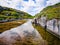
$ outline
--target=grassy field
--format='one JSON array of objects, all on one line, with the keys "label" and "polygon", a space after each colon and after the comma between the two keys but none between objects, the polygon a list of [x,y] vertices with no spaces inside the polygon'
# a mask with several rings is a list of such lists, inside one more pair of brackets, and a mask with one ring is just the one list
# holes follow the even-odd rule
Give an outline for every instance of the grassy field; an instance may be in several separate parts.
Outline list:
[{"label": "grassy field", "polygon": [[0,33],[1,33],[12,28],[14,28],[24,23],[25,22],[27,21],[25,20],[17,20],[19,21],[14,21],[10,22],[0,23]]},{"label": "grassy field", "polygon": [[34,16],[40,18],[42,16],[47,16],[47,20],[50,20],[56,18],[56,19],[60,19],[60,3],[57,3],[57,4],[49,6],[45,8],[39,13]]},{"label": "grassy field", "polygon": [[46,40],[47,44],[50,45],[60,45],[60,39],[46,31],[45,30],[45,29],[38,25],[36,27],[33,23],[34,28],[36,28],[39,32],[44,40]]}]

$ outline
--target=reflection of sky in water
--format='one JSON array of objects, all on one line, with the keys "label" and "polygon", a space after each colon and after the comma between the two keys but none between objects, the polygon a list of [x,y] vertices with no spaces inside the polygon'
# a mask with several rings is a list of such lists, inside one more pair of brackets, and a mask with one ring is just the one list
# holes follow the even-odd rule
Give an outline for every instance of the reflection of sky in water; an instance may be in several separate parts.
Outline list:
[{"label": "reflection of sky in water", "polygon": [[[42,38],[40,38],[40,35],[37,30],[33,28],[32,24],[31,24],[31,20],[25,23],[22,25],[17,27],[10,30],[6,31],[1,34],[0,34],[0,38],[2,38],[10,42],[10,40],[16,40],[11,38],[11,37],[15,38],[15,37],[19,37],[20,38],[20,37],[23,38],[25,36],[25,33],[26,35],[31,35],[34,36],[34,38],[39,37],[39,38],[36,38],[39,39],[39,38],[42,39]],[[19,36],[21,36],[19,37]],[[12,42],[13,42],[13,41]]]}]

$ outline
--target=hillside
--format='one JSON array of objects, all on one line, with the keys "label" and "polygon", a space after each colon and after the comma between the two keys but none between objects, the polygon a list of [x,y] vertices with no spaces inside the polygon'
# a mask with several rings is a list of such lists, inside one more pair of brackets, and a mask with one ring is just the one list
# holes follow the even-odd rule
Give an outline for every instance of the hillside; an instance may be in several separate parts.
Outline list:
[{"label": "hillside", "polygon": [[41,17],[41,15],[47,16],[48,21],[50,19],[56,18],[60,18],[60,3],[50,6],[47,7],[43,9],[40,13],[36,14],[35,18],[37,15],[37,17]]},{"label": "hillside", "polygon": [[32,18],[34,17],[29,14],[25,12],[18,10],[6,7],[4,7],[0,6],[0,21],[3,20],[9,20],[22,19]]}]

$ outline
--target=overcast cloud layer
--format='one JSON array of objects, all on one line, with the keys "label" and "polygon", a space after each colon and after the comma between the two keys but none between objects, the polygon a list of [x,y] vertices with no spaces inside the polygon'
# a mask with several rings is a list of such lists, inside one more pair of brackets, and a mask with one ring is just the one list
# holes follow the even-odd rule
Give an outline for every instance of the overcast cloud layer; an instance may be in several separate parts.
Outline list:
[{"label": "overcast cloud layer", "polygon": [[34,15],[39,12],[45,7],[51,5],[53,5],[59,2],[60,2],[60,0],[0,0],[0,5],[13,8],[27,12],[32,15]]}]

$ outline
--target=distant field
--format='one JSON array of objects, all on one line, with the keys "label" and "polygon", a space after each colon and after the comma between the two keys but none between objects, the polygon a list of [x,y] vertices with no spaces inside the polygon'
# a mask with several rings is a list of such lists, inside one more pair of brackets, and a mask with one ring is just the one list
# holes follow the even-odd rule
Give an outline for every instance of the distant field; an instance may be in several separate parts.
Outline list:
[{"label": "distant field", "polygon": [[36,27],[33,23],[34,28],[36,28],[41,35],[44,40],[46,40],[47,44],[50,45],[60,45],[60,39],[46,31],[45,30],[45,29],[38,25]]},{"label": "distant field", "polygon": [[14,28],[24,23],[25,22],[27,21],[25,20],[17,20],[19,21],[14,21],[10,22],[0,23],[0,33],[1,33],[12,28]]}]

